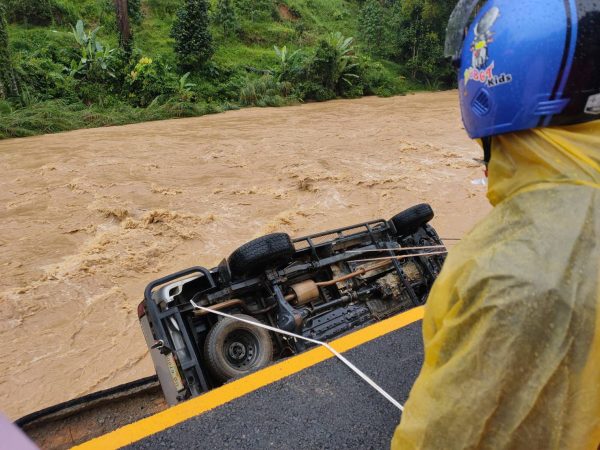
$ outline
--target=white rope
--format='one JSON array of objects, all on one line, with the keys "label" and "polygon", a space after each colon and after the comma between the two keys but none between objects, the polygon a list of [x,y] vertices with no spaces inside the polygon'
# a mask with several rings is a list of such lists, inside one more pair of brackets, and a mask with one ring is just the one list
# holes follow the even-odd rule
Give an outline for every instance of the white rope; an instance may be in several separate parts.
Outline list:
[{"label": "white rope", "polygon": [[344,253],[354,253],[358,254],[374,252],[380,253],[388,251],[397,252],[412,250],[410,251],[425,249],[434,249],[445,248],[445,245],[435,245],[431,246],[419,246],[415,247],[393,248],[370,249],[362,250],[348,250]]},{"label": "white rope", "polygon": [[273,327],[261,323],[248,320],[219,311],[204,307],[197,304],[192,300],[190,302],[194,308],[203,311],[225,317],[277,333],[292,337],[325,347],[328,350],[384,397],[391,403],[401,411],[403,411],[403,406],[382,388],[347,359],[327,343],[313,339]]}]

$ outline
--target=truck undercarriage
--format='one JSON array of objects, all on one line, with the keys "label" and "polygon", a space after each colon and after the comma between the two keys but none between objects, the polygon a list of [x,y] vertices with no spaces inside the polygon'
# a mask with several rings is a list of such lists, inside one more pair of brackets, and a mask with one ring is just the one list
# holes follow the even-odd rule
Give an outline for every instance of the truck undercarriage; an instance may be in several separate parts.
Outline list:
[{"label": "truck undercarriage", "polygon": [[425,303],[432,284],[439,273],[445,257],[445,249],[435,230],[429,224],[434,213],[428,205],[418,205],[394,216],[391,220],[377,220],[294,239],[283,233],[267,235],[245,244],[215,268],[193,267],[154,281],[148,285],[138,311],[142,327],[167,401],[174,404],[207,391],[228,381],[263,367],[276,360],[302,352],[312,344],[227,318],[220,318],[204,310],[195,309],[192,303],[322,341],[328,341],[347,332]]}]

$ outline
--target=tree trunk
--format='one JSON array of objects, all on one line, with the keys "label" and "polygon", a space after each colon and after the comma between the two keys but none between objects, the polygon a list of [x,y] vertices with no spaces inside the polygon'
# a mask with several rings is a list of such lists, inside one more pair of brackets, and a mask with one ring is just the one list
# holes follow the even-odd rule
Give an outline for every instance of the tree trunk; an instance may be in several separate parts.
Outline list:
[{"label": "tree trunk", "polygon": [[12,97],[20,97],[20,88],[16,77],[14,71],[11,58],[8,33],[4,7],[2,3],[0,3],[0,99],[4,99]]},{"label": "tree trunk", "polygon": [[117,17],[117,27],[119,31],[120,39],[120,45],[124,50],[129,51],[131,50],[132,38],[132,33],[131,31],[128,13],[128,0],[115,0],[116,11]]}]

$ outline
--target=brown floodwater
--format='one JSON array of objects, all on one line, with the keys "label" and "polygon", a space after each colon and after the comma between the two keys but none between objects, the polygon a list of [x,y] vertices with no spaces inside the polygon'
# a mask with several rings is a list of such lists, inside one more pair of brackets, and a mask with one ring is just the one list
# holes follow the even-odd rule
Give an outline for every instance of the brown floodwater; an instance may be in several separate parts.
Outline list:
[{"label": "brown floodwater", "polygon": [[367,98],[270,109],[245,109],[211,116],[78,131],[0,142],[0,267],[0,409],[13,419],[44,407],[154,373],[137,320],[136,309],[146,284],[159,276],[194,265],[212,266],[249,239],[278,230],[295,236],[378,218],[387,218],[416,203],[429,202],[437,213],[433,224],[444,238],[461,238],[489,209],[484,188],[470,182],[483,176],[481,166],[472,160],[481,156],[481,149],[467,138],[460,122],[456,91],[389,98]]}]

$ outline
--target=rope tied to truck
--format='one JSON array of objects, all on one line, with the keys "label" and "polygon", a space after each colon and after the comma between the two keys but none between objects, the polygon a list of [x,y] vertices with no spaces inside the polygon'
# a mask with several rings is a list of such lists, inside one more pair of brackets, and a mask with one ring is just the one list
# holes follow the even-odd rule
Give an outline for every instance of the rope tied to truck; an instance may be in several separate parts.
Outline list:
[{"label": "rope tied to truck", "polygon": [[192,300],[190,302],[194,308],[207,313],[213,314],[261,328],[265,329],[269,331],[302,340],[321,346],[325,348],[341,361],[368,384],[378,392],[393,405],[401,411],[403,411],[403,405],[395,399],[374,381],[340,353],[327,343],[273,327],[261,323],[248,320],[216,310],[204,307],[197,304]]}]

